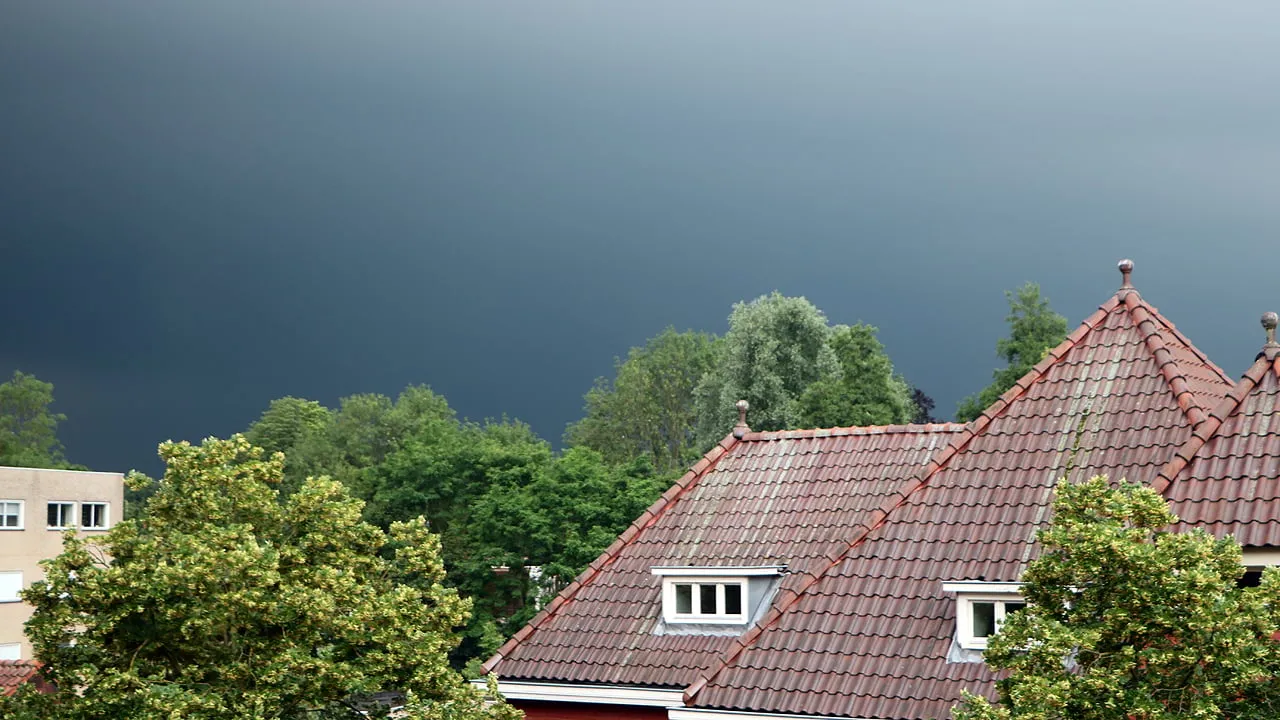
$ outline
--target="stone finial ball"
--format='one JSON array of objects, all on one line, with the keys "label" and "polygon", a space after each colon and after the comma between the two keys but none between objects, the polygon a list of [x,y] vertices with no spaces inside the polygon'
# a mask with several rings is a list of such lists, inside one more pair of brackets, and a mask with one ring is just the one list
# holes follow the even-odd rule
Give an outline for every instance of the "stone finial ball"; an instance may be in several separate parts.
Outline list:
[{"label": "stone finial ball", "polygon": [[1261,318],[1261,323],[1264,329],[1271,330],[1276,329],[1280,316],[1275,312],[1268,311],[1263,314]]},{"label": "stone finial ball", "polygon": [[1133,261],[1129,259],[1123,259],[1119,261],[1118,266],[1119,270],[1123,273],[1129,273],[1133,271],[1134,265]]},{"label": "stone finial ball", "polygon": [[749,409],[749,403],[745,399],[737,401],[735,406],[738,410],[744,412]]}]

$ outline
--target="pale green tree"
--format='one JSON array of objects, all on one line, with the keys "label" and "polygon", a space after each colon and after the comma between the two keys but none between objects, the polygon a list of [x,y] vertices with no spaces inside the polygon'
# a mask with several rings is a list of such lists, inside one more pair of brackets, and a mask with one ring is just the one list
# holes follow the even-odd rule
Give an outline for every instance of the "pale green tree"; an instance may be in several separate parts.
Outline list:
[{"label": "pale green tree", "polygon": [[614,380],[600,378],[586,396],[586,416],[567,430],[566,439],[569,445],[587,447],[599,452],[609,463],[622,464],[643,456],[661,473],[685,467],[696,452],[694,432],[697,418],[695,391],[700,380],[713,367],[715,338],[709,334],[691,331],[680,333],[669,327],[641,347],[632,348],[625,361],[617,360]]},{"label": "pale green tree", "polygon": [[851,326],[837,326],[831,334],[829,344],[839,363],[840,372],[818,379],[807,387],[799,399],[802,425],[806,427],[826,427],[879,425],[911,422],[919,410],[912,398],[912,389],[901,376],[895,373],[893,364],[876,336],[876,328],[862,323]]},{"label": "pale green tree", "polygon": [[1176,520],[1162,497],[1149,488],[1128,484],[1112,487],[1103,476],[1078,484],[1060,482],[1051,525],[1039,533],[1040,555],[1023,574],[1026,608],[1010,617],[985,650],[985,662],[1005,676],[997,682],[998,702],[968,694],[954,714],[960,720],[1168,720],[1221,718],[1261,720],[1280,717],[1280,598],[1280,573],[1268,568],[1257,587],[1242,587],[1241,548],[1231,539],[1215,539],[1203,532],[1170,532],[1166,529]]},{"label": "pale green tree", "polygon": [[447,655],[458,641],[454,630],[465,622],[470,603],[445,586],[439,541],[421,518],[392,524],[387,533],[361,520],[361,506],[339,483],[324,477],[308,479],[289,498],[278,498],[282,457],[266,457],[239,435],[227,440],[208,439],[201,446],[167,442],[160,449],[168,468],[142,518],[122,522],[102,536],[86,539],[66,534],[64,553],[44,563],[46,576],[23,593],[35,611],[26,628],[44,673],[59,689],[52,696],[24,691],[0,704],[0,716],[23,720],[142,719],[195,718],[206,720],[365,717],[358,700],[380,690],[410,692],[409,718],[518,718],[518,713],[503,703],[488,705],[448,666]]},{"label": "pale green tree", "polygon": [[57,436],[57,425],[66,418],[64,414],[51,412],[50,405],[54,402],[52,384],[20,371],[16,371],[10,380],[0,384],[0,465],[27,467],[58,468],[66,466],[62,445]]},{"label": "pale green tree", "polygon": [[799,397],[814,381],[840,373],[839,363],[828,342],[831,330],[823,313],[804,297],[787,297],[775,292],[746,303],[735,303],[729,319],[729,328],[719,347],[714,368],[704,376],[696,391],[698,415],[697,437],[701,446],[707,447],[722,438],[733,426],[737,415],[734,403],[743,398],[750,403],[750,426],[756,430],[774,430],[797,427],[803,418]]},{"label": "pale green tree", "polygon": [[993,382],[979,393],[968,397],[962,401],[957,412],[957,421],[967,422],[977,417],[1010,388],[1052,349],[1062,342],[1067,334],[1067,320],[1051,309],[1048,299],[1041,297],[1039,285],[1028,282],[1015,291],[1005,291],[1011,310],[1006,318],[1010,329],[1010,336],[997,341],[996,352],[1008,365],[993,372]]}]

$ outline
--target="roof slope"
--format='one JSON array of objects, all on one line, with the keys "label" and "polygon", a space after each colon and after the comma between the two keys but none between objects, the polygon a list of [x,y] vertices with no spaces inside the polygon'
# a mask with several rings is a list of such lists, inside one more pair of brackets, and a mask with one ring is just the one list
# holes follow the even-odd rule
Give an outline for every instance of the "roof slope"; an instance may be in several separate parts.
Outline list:
[{"label": "roof slope", "polygon": [[1181,518],[1178,528],[1199,527],[1219,536],[1233,535],[1243,546],[1280,546],[1280,347],[1271,340],[1246,372],[1232,393],[1210,413],[1210,417],[1164,469],[1152,486],[1166,495],[1174,512]]},{"label": "roof slope", "polygon": [[789,568],[774,602],[792,596],[795,589],[811,579],[847,546],[848,532],[896,496],[895,492],[964,426],[955,423],[746,434],[739,442],[729,437],[634,524],[598,561],[487,663],[504,680],[548,681],[638,685],[684,688],[723,653],[736,637],[653,634],[661,613],[660,579],[650,573],[653,566],[717,566],[786,564]]},{"label": "roof slope", "polygon": [[1230,382],[1127,285],[942,451],[884,523],[850,539],[849,550],[793,602],[762,620],[763,631],[728,651],[722,663],[686,691],[686,702],[697,707],[876,718],[946,718],[963,689],[991,692],[992,673],[981,662],[946,662],[953,645],[955,601],[941,590],[943,580],[1016,581],[1035,552],[1034,535],[1048,516],[1055,481],[1072,471],[1148,482],[1207,415],[1203,408],[1228,390]]},{"label": "roof slope", "polygon": [[0,696],[6,696],[13,695],[25,683],[34,681],[42,692],[51,689],[39,674],[41,663],[31,660],[0,660]]}]

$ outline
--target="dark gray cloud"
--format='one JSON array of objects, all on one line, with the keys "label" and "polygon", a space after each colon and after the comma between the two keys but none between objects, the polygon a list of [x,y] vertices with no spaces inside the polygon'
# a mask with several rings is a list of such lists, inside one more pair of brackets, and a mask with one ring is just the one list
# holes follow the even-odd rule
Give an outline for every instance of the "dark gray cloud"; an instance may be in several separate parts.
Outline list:
[{"label": "dark gray cloud", "polygon": [[808,296],[836,322],[875,322],[900,369],[948,409],[988,380],[1004,312],[1001,290],[1035,279],[1072,323],[1087,315],[1116,286],[1115,259],[1133,256],[1138,287],[1232,375],[1242,371],[1260,343],[1257,315],[1279,305],[1271,260],[1280,219],[1273,183],[1280,157],[1280,7],[1264,2],[1205,7],[1172,3],[1046,5],[995,1],[927,6],[893,3],[178,3],[7,3],[0,29],[0,246],[5,262],[0,368],[21,368],[56,382],[70,456],[100,469],[153,468],[156,441],[227,433],[244,427],[273,397],[294,393],[333,403],[341,395],[429,383],[466,416],[516,415],[553,440],[580,411],[580,394],[624,352],[667,325],[722,331],[730,303],[775,289]]}]

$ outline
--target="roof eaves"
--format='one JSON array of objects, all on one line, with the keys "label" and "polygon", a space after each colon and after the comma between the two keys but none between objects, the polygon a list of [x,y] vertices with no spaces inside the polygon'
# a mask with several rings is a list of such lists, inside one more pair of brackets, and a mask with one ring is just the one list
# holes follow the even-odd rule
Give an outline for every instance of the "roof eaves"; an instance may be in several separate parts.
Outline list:
[{"label": "roof eaves", "polygon": [[1269,371],[1280,375],[1280,363],[1265,353],[1260,355],[1223,399],[1209,412],[1205,422],[1196,427],[1192,435],[1165,466],[1150,486],[1162,496],[1183,472],[1203,447],[1217,432],[1225,421],[1232,416],[1243,402]]},{"label": "roof eaves", "polygon": [[580,588],[589,582],[607,565],[615,559],[620,551],[673,504],[741,440],[729,434],[709,451],[669,489],[630,525],[619,536],[609,547],[523,627],[496,651],[482,666],[482,673],[490,673],[523,642],[570,600]]},{"label": "roof eaves", "polygon": [[804,594],[816,585],[873,532],[887,521],[891,513],[927,484],[932,477],[960,452],[1015,400],[1022,395],[1087,334],[1103,321],[1110,312],[1119,306],[1119,296],[1113,296],[1088,318],[977,418],[965,426],[951,442],[932,457],[922,472],[906,482],[901,490],[890,495],[880,507],[858,526],[858,532],[843,550],[827,555],[829,563],[795,589],[779,596],[762,620],[731,645],[718,661],[704,672],[684,691],[684,703],[689,706],[699,692],[755,642],[766,629],[774,624],[794,606]]}]

